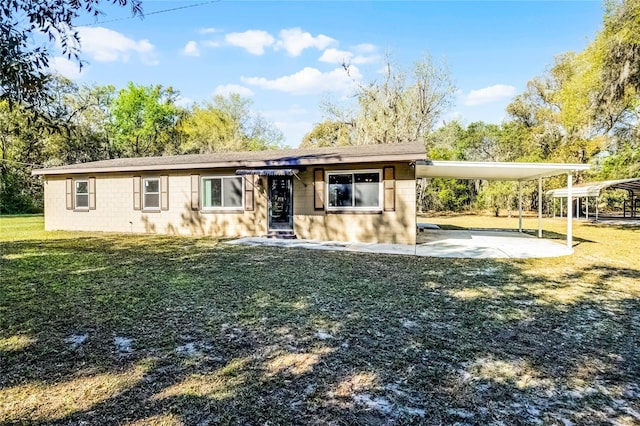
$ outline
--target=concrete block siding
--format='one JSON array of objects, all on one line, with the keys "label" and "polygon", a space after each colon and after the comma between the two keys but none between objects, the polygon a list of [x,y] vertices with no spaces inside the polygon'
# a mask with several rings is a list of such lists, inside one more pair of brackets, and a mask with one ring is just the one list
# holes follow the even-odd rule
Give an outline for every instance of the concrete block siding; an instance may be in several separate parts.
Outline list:
[{"label": "concrete block siding", "polygon": [[[235,176],[235,169],[215,169],[132,173],[100,173],[45,176],[45,230],[65,230],[200,235],[215,237],[261,236],[267,233],[267,198],[266,183],[254,190],[254,211],[235,211],[211,213],[191,210],[191,174],[205,176]],[[300,180],[294,178],[294,231],[299,238],[325,240],[415,244],[415,222],[416,204],[415,171],[406,161],[402,163],[347,164],[316,166],[307,168],[299,174]],[[335,213],[324,210],[314,210],[313,168],[322,168],[326,171],[339,170],[380,169],[386,166],[395,166],[396,208],[394,212],[362,213]],[[133,176],[156,177],[168,176],[169,210],[153,212],[133,209]],[[65,198],[66,178],[83,179],[95,177],[96,210],[81,211],[67,210]]]},{"label": "concrete block siding", "polygon": [[350,213],[319,211],[314,210],[313,168],[300,174],[301,182],[294,178],[294,231],[299,238],[328,241],[369,242],[414,244],[416,232],[416,188],[414,170],[408,163],[377,164],[358,165],[350,164],[335,166],[331,165],[322,167],[325,172],[341,170],[378,169],[388,166],[395,166],[395,185],[396,209],[392,212],[368,213]]}]

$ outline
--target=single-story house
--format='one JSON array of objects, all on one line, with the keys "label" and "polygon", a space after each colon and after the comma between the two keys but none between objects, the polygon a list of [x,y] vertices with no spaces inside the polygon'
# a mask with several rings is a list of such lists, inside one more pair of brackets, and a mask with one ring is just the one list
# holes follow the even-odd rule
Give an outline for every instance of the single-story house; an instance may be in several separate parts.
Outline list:
[{"label": "single-story house", "polygon": [[[542,199],[542,178],[567,173],[568,198],[572,199],[571,187],[574,173],[589,169],[587,164],[427,161],[424,144],[392,144],[319,148],[115,159],[34,170],[32,174],[44,176],[45,230],[68,230],[199,235],[217,237],[270,236],[318,240],[410,244],[416,244],[416,179],[422,178],[445,177],[463,179],[529,181],[538,179],[538,198]],[[538,236],[542,237],[542,203],[538,204]],[[567,219],[567,246],[572,246],[572,223]],[[519,229],[522,233],[522,194],[519,188]]]},{"label": "single-story house", "polygon": [[33,174],[44,176],[45,230],[69,230],[202,235],[218,237],[259,236],[268,235],[323,240],[416,244],[416,163],[427,159],[423,144],[395,144],[267,151],[115,159],[34,170]]}]

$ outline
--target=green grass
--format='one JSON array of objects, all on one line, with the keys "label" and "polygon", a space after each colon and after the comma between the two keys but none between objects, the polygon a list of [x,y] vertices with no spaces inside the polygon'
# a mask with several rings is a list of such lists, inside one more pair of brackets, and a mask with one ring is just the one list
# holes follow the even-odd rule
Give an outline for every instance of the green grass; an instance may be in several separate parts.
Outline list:
[{"label": "green grass", "polygon": [[[87,233],[43,232],[41,217],[0,217],[0,423],[111,424],[423,424],[598,424],[637,424],[640,420],[640,230],[575,224],[575,255],[563,258],[518,260],[437,259],[402,256],[227,245],[210,239]],[[511,226],[508,218],[457,217],[428,220],[459,226]],[[563,221],[545,220],[548,236],[563,237]],[[115,344],[115,337],[131,339],[131,352]],[[75,346],[68,339],[73,336],[87,336]]]}]

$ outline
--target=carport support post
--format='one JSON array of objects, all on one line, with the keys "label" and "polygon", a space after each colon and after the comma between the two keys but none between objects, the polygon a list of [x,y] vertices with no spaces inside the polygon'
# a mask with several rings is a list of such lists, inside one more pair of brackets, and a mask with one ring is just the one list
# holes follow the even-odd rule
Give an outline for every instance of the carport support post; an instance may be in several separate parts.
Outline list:
[{"label": "carport support post", "polygon": [[520,180],[518,183],[519,208],[519,232],[522,233],[522,202],[523,204],[522,197],[522,184]]},{"label": "carport support post", "polygon": [[572,209],[573,211],[572,198],[572,179],[573,177],[571,173],[568,173],[567,178],[567,246],[572,249],[572,218],[573,214]]},{"label": "carport support post", "polygon": [[563,199],[561,196],[560,201],[560,218],[564,217],[563,216]]},{"label": "carport support post", "polygon": [[589,196],[585,197],[586,216],[586,219],[588,222],[589,218]]},{"label": "carport support post", "polygon": [[542,180],[541,176],[538,180],[538,238],[542,238],[542,209],[543,211],[542,204]]},{"label": "carport support post", "polygon": [[598,206],[599,202],[599,198],[600,197],[596,196],[595,201],[595,222],[598,222],[598,216],[599,210]]}]

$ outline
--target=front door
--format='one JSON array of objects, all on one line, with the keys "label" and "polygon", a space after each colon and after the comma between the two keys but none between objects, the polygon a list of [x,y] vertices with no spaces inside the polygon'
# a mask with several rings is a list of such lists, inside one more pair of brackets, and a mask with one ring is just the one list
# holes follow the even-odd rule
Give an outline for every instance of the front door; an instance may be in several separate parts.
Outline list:
[{"label": "front door", "polygon": [[268,181],[268,196],[269,194],[268,206],[269,230],[293,230],[293,182],[291,176],[269,176]]}]

